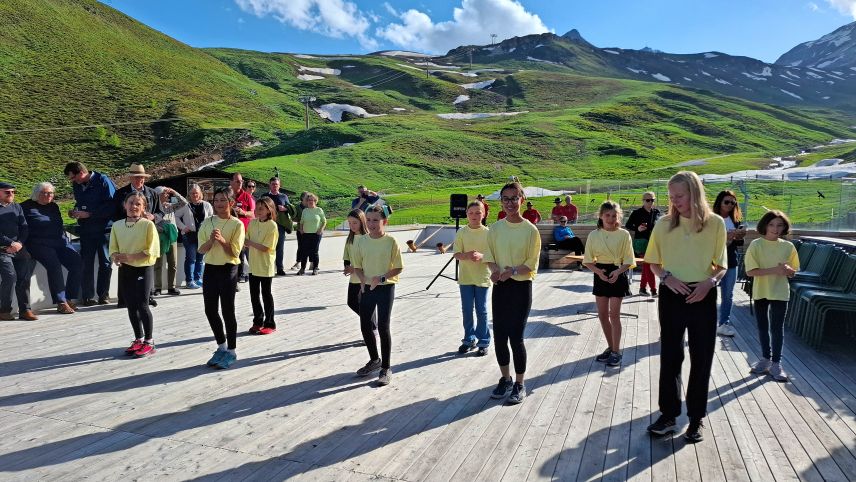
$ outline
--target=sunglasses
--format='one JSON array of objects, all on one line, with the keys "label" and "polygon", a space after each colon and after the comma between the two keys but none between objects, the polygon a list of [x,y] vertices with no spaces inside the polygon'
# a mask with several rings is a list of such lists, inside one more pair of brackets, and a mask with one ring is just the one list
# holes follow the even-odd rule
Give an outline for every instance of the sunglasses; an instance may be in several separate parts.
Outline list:
[{"label": "sunglasses", "polygon": [[643,201],[647,203],[651,203],[655,201],[657,199],[644,199]]},{"label": "sunglasses", "polygon": [[723,199],[722,204],[727,205],[735,205],[737,204],[736,201],[728,200],[724,200]]}]

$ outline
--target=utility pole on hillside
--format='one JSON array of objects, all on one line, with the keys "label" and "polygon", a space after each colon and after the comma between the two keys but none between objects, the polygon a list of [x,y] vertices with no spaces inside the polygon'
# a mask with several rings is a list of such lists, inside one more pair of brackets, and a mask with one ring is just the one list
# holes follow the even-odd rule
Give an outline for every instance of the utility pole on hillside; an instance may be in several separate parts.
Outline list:
[{"label": "utility pole on hillside", "polygon": [[473,48],[470,48],[469,51],[469,58],[470,70],[472,70],[473,56]]},{"label": "utility pole on hillside", "polygon": [[305,129],[308,130],[309,126],[309,104],[317,99],[316,98],[308,95],[300,95],[298,98],[299,101],[304,104],[305,109],[304,113]]},{"label": "utility pole on hillside", "polygon": [[491,34],[491,46],[495,45],[497,36],[497,34]]}]

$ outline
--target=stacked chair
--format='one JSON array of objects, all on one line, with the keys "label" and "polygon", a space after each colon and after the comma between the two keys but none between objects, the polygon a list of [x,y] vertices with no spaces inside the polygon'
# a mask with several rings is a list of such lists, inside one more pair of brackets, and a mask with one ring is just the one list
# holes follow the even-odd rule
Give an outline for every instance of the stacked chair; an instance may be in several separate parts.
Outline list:
[{"label": "stacked chair", "polygon": [[797,273],[791,281],[791,292],[786,324],[790,329],[800,336],[812,347],[820,348],[825,327],[832,313],[848,313],[851,323],[856,317],[856,255],[851,255],[832,245],[821,245],[803,242],[796,245],[803,270]]}]

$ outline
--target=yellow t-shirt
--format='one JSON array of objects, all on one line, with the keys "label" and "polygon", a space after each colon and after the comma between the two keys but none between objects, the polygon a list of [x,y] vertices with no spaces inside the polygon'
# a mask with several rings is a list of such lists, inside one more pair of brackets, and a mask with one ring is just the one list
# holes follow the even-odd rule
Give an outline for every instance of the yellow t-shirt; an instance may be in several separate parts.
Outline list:
[{"label": "yellow t-shirt", "polygon": [[160,241],[154,222],[143,218],[129,227],[125,223],[125,219],[115,222],[112,226],[109,245],[109,252],[111,256],[116,253],[123,254],[132,254],[144,252],[148,257],[124,263],[130,266],[141,267],[154,265],[160,254]]},{"label": "yellow t-shirt", "polygon": [[681,218],[680,224],[670,232],[670,217],[666,216],[657,222],[652,232],[644,259],[646,263],[659,264],[679,280],[688,283],[700,282],[713,276],[715,267],[727,267],[726,240],[726,229],[722,217],[711,215],[702,232],[697,232],[693,229],[689,218]]},{"label": "yellow t-shirt", "polygon": [[[466,225],[457,232],[454,242],[454,253],[460,253],[474,251],[480,252],[484,255],[488,249],[488,238],[489,228],[480,225],[477,229],[473,229]],[[459,262],[459,285],[471,285],[483,287],[488,287],[491,285],[490,278],[490,271],[487,263],[483,260],[478,262],[467,260]]]},{"label": "yellow t-shirt", "polygon": [[[776,267],[780,263],[784,263],[799,271],[800,266],[798,255],[794,246],[791,242],[780,239],[770,241],[763,238],[757,238],[751,242],[746,252],[744,260],[745,269],[747,272],[754,269],[764,269]],[[753,299],[760,299],[788,301],[790,294],[788,277],[780,275],[763,275],[754,277],[752,285]]]},{"label": "yellow t-shirt", "polygon": [[511,223],[504,219],[491,225],[488,235],[488,248],[483,259],[484,263],[496,263],[502,270],[506,267],[525,265],[532,271],[524,275],[519,274],[511,277],[518,281],[534,280],[537,273],[541,247],[541,239],[537,228],[527,220],[517,223]]},{"label": "yellow t-shirt", "polygon": [[630,233],[624,229],[620,228],[611,232],[604,229],[597,229],[589,233],[586,241],[584,258],[583,263],[595,263],[610,264],[619,266],[627,264],[632,268],[636,266],[632,243],[632,239]]},{"label": "yellow t-shirt", "polygon": [[[354,242],[351,252],[351,263],[355,268],[362,269],[367,283],[375,276],[382,276],[393,268],[403,268],[401,252],[396,239],[386,234],[376,240],[369,235],[364,235]],[[393,284],[398,282],[398,275],[386,279],[385,284]]]},{"label": "yellow t-shirt", "polygon": [[251,274],[258,277],[273,277],[275,274],[275,269],[276,247],[278,239],[278,231],[276,223],[270,220],[263,222],[254,219],[250,222],[246,236],[246,239],[263,245],[271,249],[267,252],[263,252],[253,247],[249,247],[248,251],[249,269]]},{"label": "yellow t-shirt", "polygon": [[214,265],[224,265],[229,264],[238,265],[240,262],[239,255],[244,245],[245,233],[243,223],[237,218],[223,219],[216,215],[206,218],[200,227],[198,235],[199,244],[200,246],[208,241],[214,229],[220,229],[222,235],[230,244],[235,256],[231,256],[227,255],[222,246],[216,242],[212,243],[210,250],[204,254],[204,263]]},{"label": "yellow t-shirt", "polygon": [[[355,235],[352,243],[345,243],[343,255],[343,260],[351,262],[351,266],[353,267],[353,255],[352,253],[359,240],[363,235]],[[353,272],[350,277],[349,282],[353,284],[359,284],[360,282],[359,277]]]},{"label": "yellow t-shirt", "polygon": [[300,225],[304,233],[316,233],[321,226],[326,223],[326,218],[323,209],[319,207],[313,208],[304,208],[301,215],[300,221]]}]

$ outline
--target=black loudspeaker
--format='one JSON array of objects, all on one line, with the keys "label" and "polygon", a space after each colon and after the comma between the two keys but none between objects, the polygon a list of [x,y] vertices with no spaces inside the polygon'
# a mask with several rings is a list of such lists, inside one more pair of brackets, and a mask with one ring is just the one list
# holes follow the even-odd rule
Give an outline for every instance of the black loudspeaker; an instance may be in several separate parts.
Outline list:
[{"label": "black loudspeaker", "polygon": [[450,194],[450,217],[455,218],[466,218],[466,213],[468,201],[468,196],[465,194]]}]

